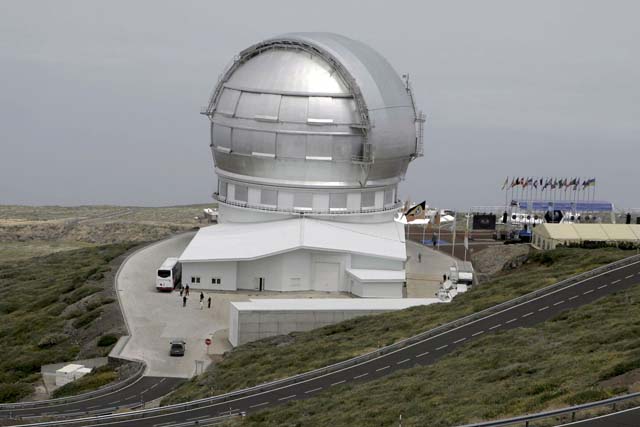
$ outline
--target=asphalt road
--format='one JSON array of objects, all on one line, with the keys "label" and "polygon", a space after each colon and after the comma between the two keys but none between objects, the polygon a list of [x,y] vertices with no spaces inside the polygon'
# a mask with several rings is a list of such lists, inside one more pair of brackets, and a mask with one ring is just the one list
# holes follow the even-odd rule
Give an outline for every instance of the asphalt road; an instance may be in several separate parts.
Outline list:
[{"label": "asphalt road", "polygon": [[199,420],[242,411],[248,413],[293,400],[304,399],[346,383],[370,381],[381,377],[398,370],[414,366],[431,364],[460,346],[478,336],[520,327],[529,327],[544,321],[556,315],[560,312],[587,304],[612,293],[626,289],[640,282],[640,261],[550,292],[532,300],[490,315],[436,336],[424,340],[366,362],[302,382],[285,386],[238,398],[236,400],[212,404],[208,406],[126,421],[101,423],[100,425],[135,426],[165,426],[174,423],[194,422]]},{"label": "asphalt road", "polygon": [[640,408],[633,408],[630,409],[607,415],[602,416],[588,420],[575,422],[567,424],[563,424],[561,427],[567,426],[584,427],[636,427],[640,425]]},{"label": "asphalt road", "polygon": [[185,380],[180,378],[150,377],[145,376],[126,387],[107,394],[72,402],[47,406],[30,407],[22,409],[0,411],[0,418],[33,417],[51,415],[75,415],[82,416],[89,412],[96,413],[109,413],[120,407],[154,400],[167,394]]}]

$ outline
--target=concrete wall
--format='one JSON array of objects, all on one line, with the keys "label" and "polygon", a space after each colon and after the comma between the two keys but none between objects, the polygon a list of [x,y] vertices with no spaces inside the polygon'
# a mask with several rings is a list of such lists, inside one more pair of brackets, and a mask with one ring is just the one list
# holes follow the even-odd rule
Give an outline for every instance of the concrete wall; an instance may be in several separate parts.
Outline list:
[{"label": "concrete wall", "polygon": [[[232,290],[236,290],[237,274],[237,264],[234,260],[229,262],[184,262],[182,266],[182,281],[183,285],[189,285],[192,289],[215,290],[222,290],[227,291]],[[221,278],[221,284],[217,285],[211,284],[211,279],[215,277]],[[191,283],[191,276],[200,277],[200,284]]]},{"label": "concrete wall", "polygon": [[387,282],[363,283],[354,278],[350,278],[350,292],[358,296],[365,298],[403,298],[403,282]]},{"label": "concrete wall", "polygon": [[381,313],[390,310],[358,310],[314,311],[310,310],[302,311],[240,311],[231,304],[230,311],[229,340],[232,345],[236,346],[272,336],[286,334],[296,331],[306,331],[333,324],[359,316]]},{"label": "concrete wall", "polygon": [[282,255],[275,255],[277,256],[268,257],[255,260],[238,262],[237,289],[243,289],[256,290],[260,287],[258,278],[263,277],[265,280],[265,290],[274,291],[281,291],[282,275]]}]

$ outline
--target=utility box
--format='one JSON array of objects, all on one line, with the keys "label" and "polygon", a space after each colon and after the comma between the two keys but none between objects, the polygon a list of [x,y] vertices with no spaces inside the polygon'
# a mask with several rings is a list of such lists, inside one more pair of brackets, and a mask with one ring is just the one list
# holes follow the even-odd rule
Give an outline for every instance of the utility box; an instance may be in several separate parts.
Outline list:
[{"label": "utility box", "polygon": [[471,262],[467,261],[458,261],[455,265],[450,267],[450,280],[454,283],[458,284],[471,285],[473,284],[474,276],[474,272],[473,267]]},{"label": "utility box", "polygon": [[87,368],[83,365],[75,364],[70,364],[56,370],[55,385],[57,386],[61,386],[73,381],[91,372],[92,368]]}]

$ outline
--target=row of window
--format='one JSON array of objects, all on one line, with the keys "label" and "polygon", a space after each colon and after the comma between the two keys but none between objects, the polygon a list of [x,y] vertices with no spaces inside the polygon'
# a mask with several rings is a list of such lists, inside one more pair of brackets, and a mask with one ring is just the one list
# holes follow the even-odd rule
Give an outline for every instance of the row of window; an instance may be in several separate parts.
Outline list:
[{"label": "row of window", "polygon": [[[199,284],[201,283],[201,279],[200,276],[191,276],[191,283],[194,284]],[[211,278],[211,284],[214,285],[220,285],[221,283],[221,278],[217,277],[213,277],[215,278]]]},{"label": "row of window", "polygon": [[[310,192],[297,192],[293,194],[293,207],[298,208],[309,209],[313,208],[313,198],[314,194]],[[274,207],[278,206],[278,191],[264,188],[256,188],[260,193],[259,204]],[[347,193],[329,193],[329,209],[336,210],[342,209],[347,210]],[[249,186],[237,184],[232,184],[234,187],[233,201],[248,203],[249,199]],[[360,204],[360,208],[376,208],[376,191],[365,191],[361,193]],[[383,206],[388,206],[394,203],[394,188],[389,188],[384,190],[383,199]],[[223,181],[219,181],[219,195],[224,198],[228,197],[229,184]]]},{"label": "row of window", "polygon": [[245,92],[229,88],[225,88],[216,107],[217,112],[229,116],[248,119],[301,123],[312,122],[319,120],[323,122],[352,124],[358,122],[356,105],[352,98],[342,97],[294,96]]}]

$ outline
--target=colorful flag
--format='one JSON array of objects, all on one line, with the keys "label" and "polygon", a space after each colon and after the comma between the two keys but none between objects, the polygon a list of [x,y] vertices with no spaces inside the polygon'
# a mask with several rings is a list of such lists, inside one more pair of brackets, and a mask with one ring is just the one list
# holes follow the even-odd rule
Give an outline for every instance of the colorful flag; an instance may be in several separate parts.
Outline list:
[{"label": "colorful flag", "polygon": [[505,189],[507,186],[509,181],[509,177],[507,177],[504,182],[502,186],[502,190],[506,190]]}]

